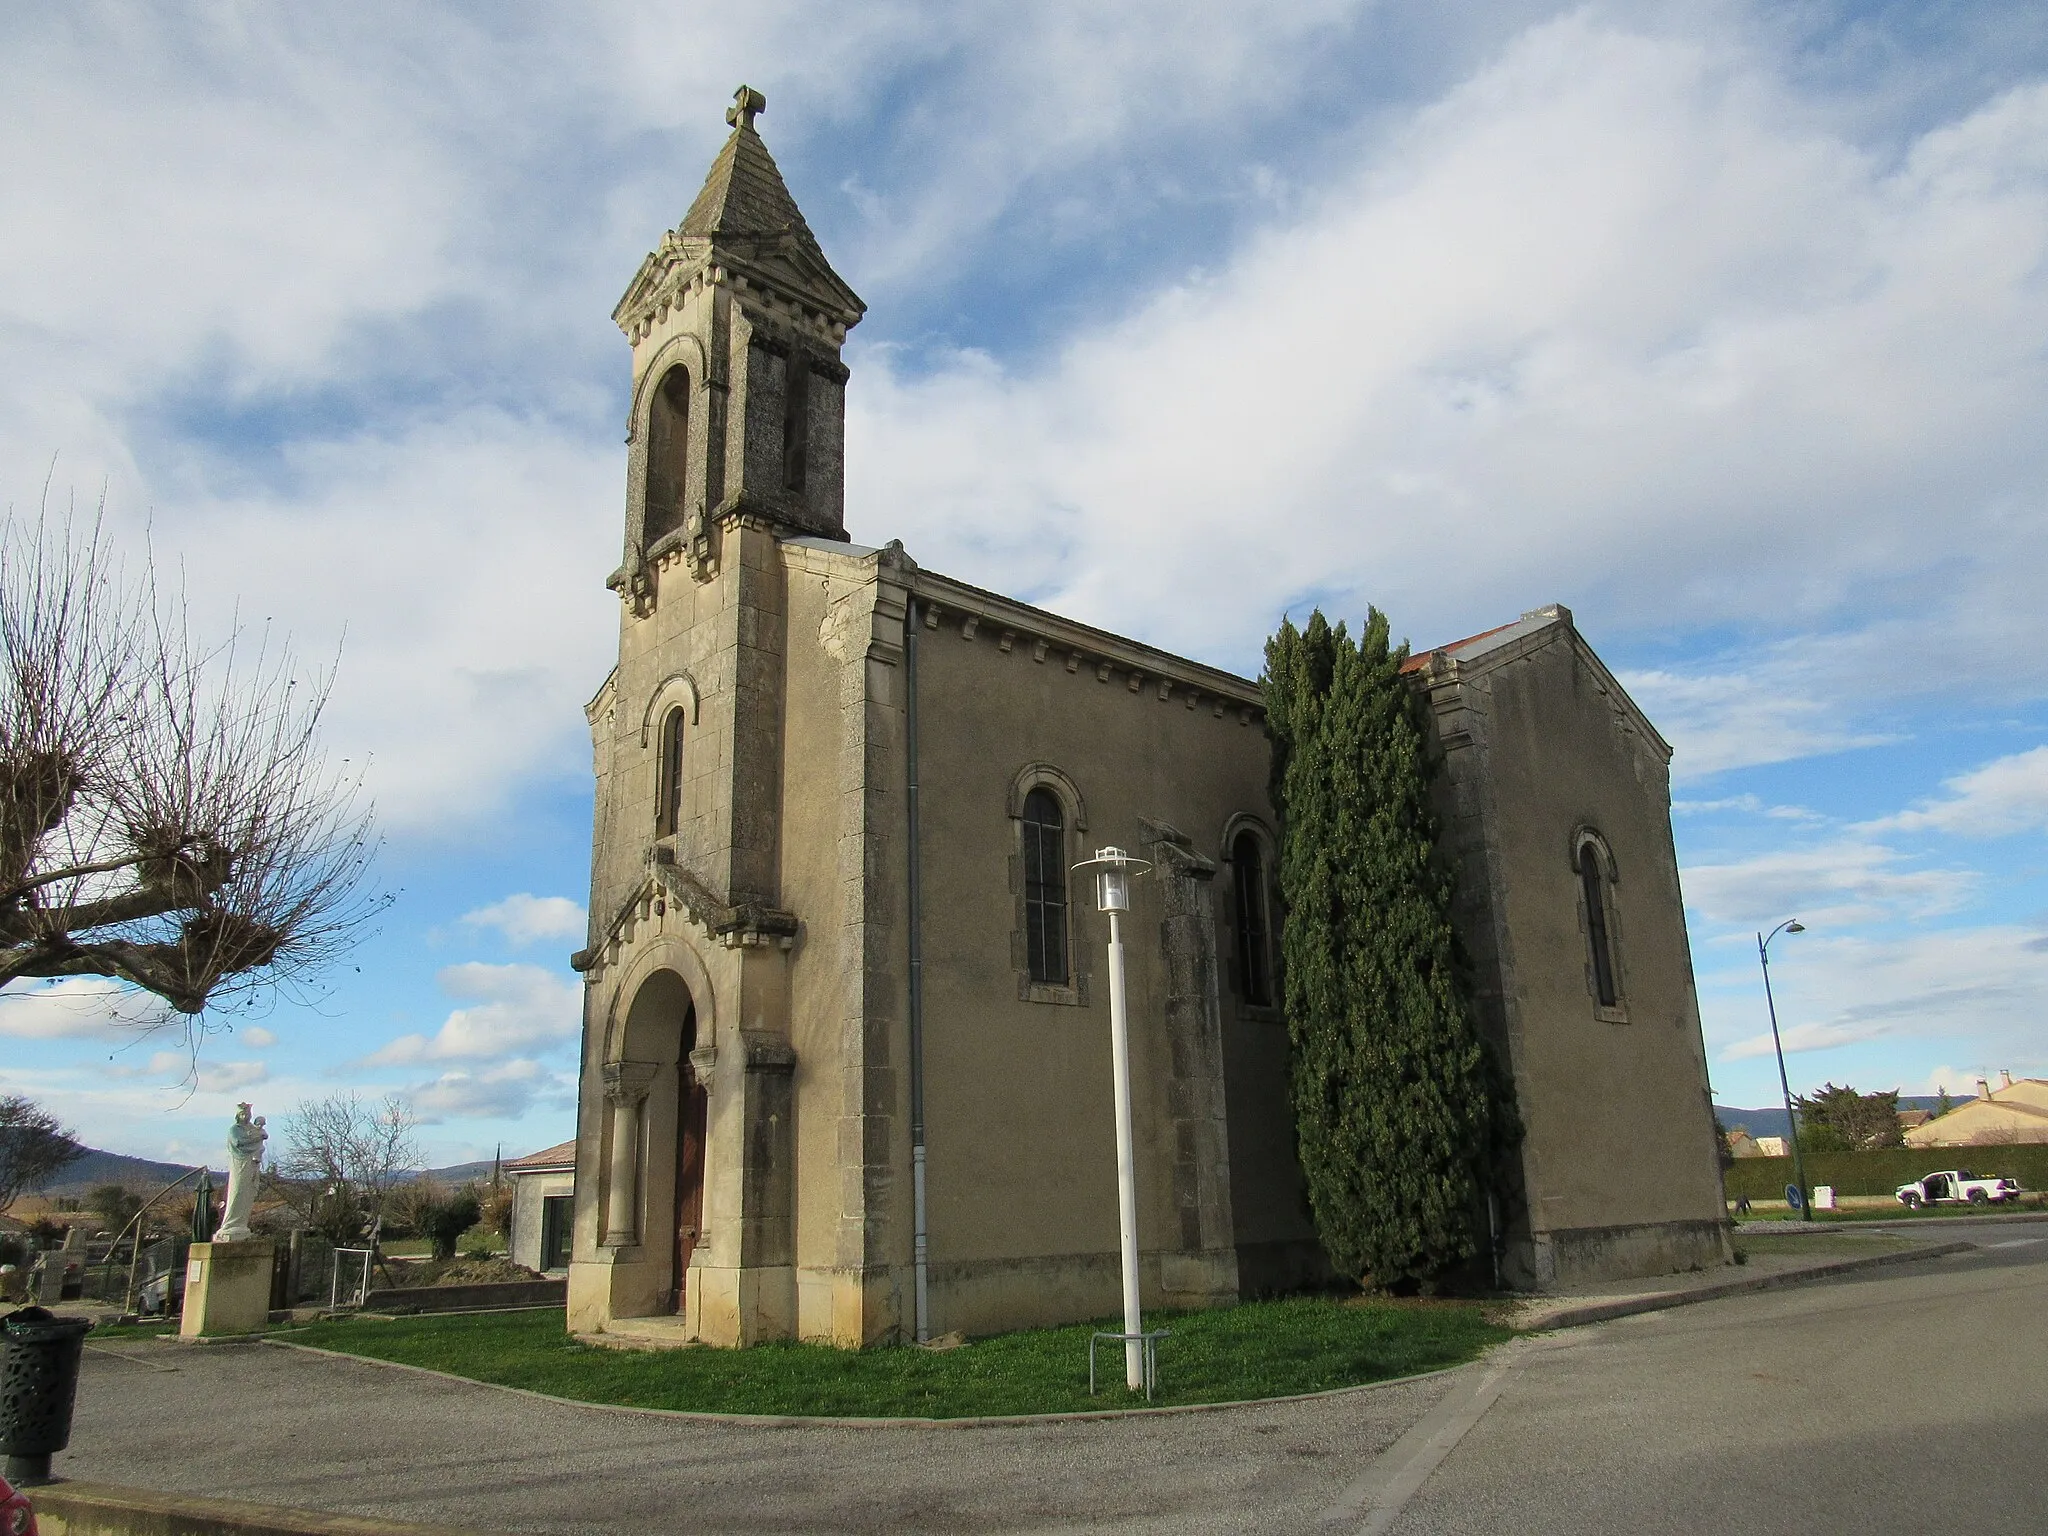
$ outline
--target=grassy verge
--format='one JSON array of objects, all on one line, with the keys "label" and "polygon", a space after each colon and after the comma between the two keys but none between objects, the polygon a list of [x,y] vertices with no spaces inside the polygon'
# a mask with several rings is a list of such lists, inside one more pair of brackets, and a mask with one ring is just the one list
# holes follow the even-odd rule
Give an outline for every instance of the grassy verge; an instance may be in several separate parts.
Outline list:
[{"label": "grassy verge", "polygon": [[1734,1239],[1737,1252],[1745,1257],[1773,1257],[1854,1256],[1920,1247],[1925,1240],[1874,1233],[1867,1234],[1823,1232],[1812,1234],[1745,1234],[1738,1231]]},{"label": "grassy verge", "polygon": [[[1120,1350],[1111,1343],[1099,1348],[1102,1392],[1092,1399],[1087,1392],[1088,1325],[1004,1334],[938,1353],[900,1346],[849,1352],[821,1345],[777,1344],[736,1351],[704,1349],[633,1352],[590,1347],[565,1336],[563,1312],[550,1310],[513,1314],[321,1323],[292,1331],[291,1342],[437,1369],[468,1378],[591,1402],[727,1413],[950,1418],[1145,1406],[1144,1398],[1123,1388]],[[1418,1303],[1290,1299],[1204,1312],[1147,1316],[1148,1325],[1173,1329],[1160,1346],[1160,1405],[1187,1404],[1287,1395],[1361,1384],[1463,1363],[1511,1336],[1472,1301]]]},{"label": "grassy verge", "polygon": [[[1869,1223],[1873,1222],[1896,1223],[1964,1216],[2041,1214],[2048,1209],[2048,1198],[2030,1194],[2017,1202],[1980,1206],[1964,1204],[1910,1209],[1893,1202],[1884,1206],[1862,1207],[1814,1212],[1813,1225]],[[1763,1220],[1776,1221],[1796,1219],[1796,1215],[1780,1201],[1773,1210],[1757,1204],[1748,1216],[1734,1217],[1738,1230],[1748,1222]]]}]

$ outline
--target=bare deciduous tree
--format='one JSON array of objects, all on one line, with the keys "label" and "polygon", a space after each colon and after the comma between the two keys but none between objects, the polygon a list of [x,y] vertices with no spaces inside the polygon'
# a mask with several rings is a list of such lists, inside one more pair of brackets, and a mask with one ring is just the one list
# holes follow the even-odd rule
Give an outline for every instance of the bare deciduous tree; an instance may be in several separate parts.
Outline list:
[{"label": "bare deciduous tree", "polygon": [[50,1114],[25,1096],[0,1096],[0,1212],[22,1195],[40,1189],[49,1179],[83,1155],[85,1148]]},{"label": "bare deciduous tree", "polygon": [[145,564],[141,580],[124,579],[97,521],[85,532],[47,516],[31,528],[9,516],[0,530],[0,985],[22,978],[103,977],[160,999],[191,1025],[202,1014],[309,976],[351,944],[383,902],[365,884],[373,848],[369,812],[356,806],[357,780],[328,766],[315,739],[329,680],[298,665],[287,647],[237,628],[226,644],[209,650],[192,638],[182,601],[162,598]]},{"label": "bare deciduous tree", "polygon": [[282,1127],[283,1155],[278,1159],[279,1192],[299,1206],[311,1225],[324,1226],[323,1212],[342,1202],[372,1223],[382,1215],[393,1188],[418,1165],[420,1154],[414,1134],[418,1121],[407,1100],[393,1093],[374,1103],[365,1102],[357,1093],[352,1092],[301,1102]]}]

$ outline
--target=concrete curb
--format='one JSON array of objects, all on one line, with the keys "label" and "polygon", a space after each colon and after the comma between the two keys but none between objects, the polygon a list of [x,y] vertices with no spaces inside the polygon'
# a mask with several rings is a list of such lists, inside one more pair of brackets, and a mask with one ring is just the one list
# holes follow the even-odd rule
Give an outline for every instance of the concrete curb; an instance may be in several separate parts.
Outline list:
[{"label": "concrete curb", "polygon": [[90,1482],[57,1481],[27,1490],[44,1536],[493,1536],[476,1528],[400,1522],[376,1517],[332,1514],[225,1499],[206,1498]]},{"label": "concrete curb", "polygon": [[1018,1415],[938,1418],[807,1415],[755,1415],[657,1408],[589,1401],[524,1389],[420,1366],[268,1338],[269,1346],[421,1375],[564,1406],[613,1413],[755,1428],[849,1427],[945,1430],[1006,1427],[1182,1415],[1313,1401],[1409,1385],[1466,1370],[1484,1358],[1426,1372],[1302,1394],[1195,1404]]},{"label": "concrete curb", "polygon": [[1681,1291],[1658,1292],[1568,1306],[1541,1315],[1521,1325],[1523,1332],[1544,1332],[1580,1326],[1628,1316],[1832,1278],[1884,1266],[1941,1257],[1975,1250],[1974,1243],[1950,1242],[1885,1253],[1842,1259],[1797,1269],[1747,1277]]}]

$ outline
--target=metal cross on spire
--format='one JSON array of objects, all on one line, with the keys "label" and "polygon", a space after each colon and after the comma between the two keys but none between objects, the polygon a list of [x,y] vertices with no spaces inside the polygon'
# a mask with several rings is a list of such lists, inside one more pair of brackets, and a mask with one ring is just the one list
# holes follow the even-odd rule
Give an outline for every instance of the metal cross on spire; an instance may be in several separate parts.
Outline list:
[{"label": "metal cross on spire", "polygon": [[739,128],[752,130],[755,116],[766,109],[766,100],[763,94],[743,84],[735,91],[734,106],[727,110],[725,117],[728,124]]}]

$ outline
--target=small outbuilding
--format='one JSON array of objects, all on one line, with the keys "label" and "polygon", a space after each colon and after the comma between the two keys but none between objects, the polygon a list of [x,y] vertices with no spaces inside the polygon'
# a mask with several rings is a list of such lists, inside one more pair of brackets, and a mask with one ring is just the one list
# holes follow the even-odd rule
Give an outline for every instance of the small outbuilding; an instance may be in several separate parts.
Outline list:
[{"label": "small outbuilding", "polygon": [[566,1274],[570,1256],[575,1189],[576,1142],[571,1140],[505,1164],[503,1171],[513,1178],[513,1211],[509,1246],[512,1262],[544,1274]]}]

